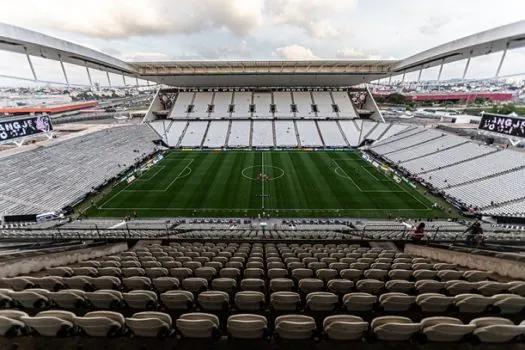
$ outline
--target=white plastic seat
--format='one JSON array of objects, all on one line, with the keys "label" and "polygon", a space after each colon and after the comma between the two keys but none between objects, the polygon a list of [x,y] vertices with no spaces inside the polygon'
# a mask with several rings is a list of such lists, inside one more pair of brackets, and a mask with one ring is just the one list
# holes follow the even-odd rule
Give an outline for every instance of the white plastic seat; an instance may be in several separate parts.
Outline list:
[{"label": "white plastic seat", "polygon": [[523,311],[525,307],[525,297],[517,295],[509,294],[497,294],[492,296],[493,301],[492,305],[499,308],[501,314],[514,314],[519,313]]},{"label": "white plastic seat", "polygon": [[325,318],[323,322],[323,328],[325,333],[329,339],[345,341],[346,340],[357,340],[362,338],[368,329],[368,323],[363,321],[361,317],[346,315],[333,315]]},{"label": "white plastic seat", "polygon": [[356,269],[343,269],[345,270],[341,270],[340,273],[341,278],[350,280],[354,281],[358,280],[362,276],[363,272],[362,270]]},{"label": "white plastic seat", "polygon": [[74,317],[74,324],[83,330],[87,335],[95,337],[104,337],[118,334],[123,328],[125,323],[125,319],[123,315],[117,312],[105,311],[94,311],[88,313],[81,317],[77,316]]},{"label": "white plastic seat", "polygon": [[122,294],[124,300],[130,308],[137,309],[149,309],[155,307],[157,304],[157,295],[154,291],[138,290],[134,290],[127,293]]},{"label": "white plastic seat", "polygon": [[480,281],[482,282],[478,282],[477,288],[476,288],[479,293],[485,296],[491,296],[502,293],[508,289],[509,285],[506,283],[490,281]]},{"label": "white plastic seat", "polygon": [[212,339],[217,337],[219,333],[219,328],[220,326],[218,317],[214,315],[205,313],[188,313],[180,316],[176,321],[176,325],[177,329],[182,336],[186,338]]},{"label": "white plastic seat", "polygon": [[489,275],[489,272],[476,270],[469,270],[464,272],[463,277],[470,282],[476,282],[485,281]]},{"label": "white plastic seat", "polygon": [[219,276],[222,277],[237,279],[239,279],[241,275],[240,269],[231,267],[224,267],[226,268],[222,268],[219,272]]},{"label": "white plastic seat", "polygon": [[180,285],[180,284],[178,279],[174,277],[158,277],[154,279],[153,278],[152,283],[156,291],[160,293],[170,290],[174,290],[179,289]]},{"label": "white plastic seat", "polygon": [[394,316],[385,316],[374,318],[371,323],[371,329],[378,339],[388,341],[405,341],[410,339],[420,328],[420,324],[412,322],[409,318]]},{"label": "white plastic seat", "polygon": [[270,270],[269,268],[267,275],[269,279],[282,278],[287,278],[288,276],[288,272],[286,269],[282,268],[271,268]]},{"label": "white plastic seat", "polygon": [[275,278],[270,280],[270,289],[272,292],[285,291],[292,291],[295,285],[293,280],[292,279],[284,278]]},{"label": "white plastic seat", "polygon": [[227,329],[229,334],[235,339],[259,339],[263,338],[264,334],[267,329],[267,321],[265,317],[260,315],[248,314],[237,314],[229,317],[227,321]]},{"label": "white plastic seat", "polygon": [[316,325],[315,320],[311,317],[303,315],[295,315],[284,315],[280,316],[275,319],[275,332],[280,338],[297,340],[302,339],[308,339],[312,338],[314,333],[316,329]]},{"label": "white plastic seat", "polygon": [[421,331],[427,338],[427,340],[434,342],[457,342],[470,333],[477,327],[471,324],[465,325],[460,319],[449,317],[429,317],[421,320]]},{"label": "white plastic seat", "polygon": [[350,280],[342,279],[333,279],[327,282],[327,289],[328,291],[339,295],[343,295],[351,292],[354,286],[354,282]]},{"label": "white plastic seat", "polygon": [[145,270],[139,266],[140,267],[133,267],[125,268],[121,268],[121,273],[123,277],[129,277],[140,276],[144,276],[145,274]]},{"label": "white plastic seat", "polygon": [[387,276],[389,271],[388,270],[374,269],[368,269],[363,272],[364,277],[367,279],[384,280],[386,276]]},{"label": "white plastic seat", "polygon": [[195,277],[204,278],[209,281],[210,280],[214,278],[217,274],[217,270],[215,268],[208,266],[204,266],[196,269],[194,272]]},{"label": "white plastic seat", "polygon": [[216,278],[211,281],[211,286],[213,290],[226,292],[227,293],[231,293],[235,291],[237,287],[237,282],[235,279],[229,278]]},{"label": "white plastic seat", "polygon": [[159,277],[165,277],[169,275],[168,269],[161,267],[154,267],[150,268],[146,268],[145,270],[146,276],[152,279]]},{"label": "white plastic seat", "polygon": [[98,276],[108,276],[119,277],[123,274],[122,273],[120,268],[112,267],[105,267],[103,268],[98,268]]},{"label": "white plastic seat", "polygon": [[59,267],[55,267],[47,268],[45,272],[52,276],[67,277],[69,277],[73,275],[74,273],[73,269],[69,268],[71,267],[65,267],[61,266]]},{"label": "white plastic seat", "polygon": [[513,294],[519,295],[525,297],[525,282],[523,281],[510,281],[512,282],[508,282],[509,288],[508,286],[508,291]]},{"label": "white plastic seat", "polygon": [[401,280],[396,279],[388,281],[385,283],[385,287],[389,292],[408,293],[413,289],[415,284],[414,282],[410,282],[406,280]]},{"label": "white plastic seat", "polygon": [[63,277],[53,276],[44,276],[46,277],[35,278],[32,282],[39,288],[45,289],[52,292],[64,288],[64,284],[62,278]]},{"label": "white plastic seat", "polygon": [[377,280],[373,279],[363,279],[358,281],[357,280],[356,286],[357,290],[361,292],[373,294],[379,294],[380,292],[384,287],[385,283],[382,281]]},{"label": "white plastic seat", "polygon": [[454,304],[459,308],[460,312],[471,313],[481,313],[485,311],[488,306],[492,304],[494,300],[492,298],[483,296],[476,294],[460,294],[455,296],[455,300]]},{"label": "white plastic seat", "polygon": [[141,290],[150,289],[151,287],[151,282],[150,278],[141,276],[136,276],[132,277],[122,278],[122,285],[129,290]]},{"label": "white plastic seat", "polygon": [[476,329],[472,332],[482,343],[503,343],[511,341],[516,337],[525,334],[525,324],[516,325],[508,319],[496,317],[482,317],[471,320],[470,324],[475,325]]},{"label": "white plastic seat", "polygon": [[291,274],[292,278],[298,281],[302,279],[308,278],[312,278],[314,274],[313,270],[305,268],[298,268],[293,270],[292,270]]},{"label": "white plastic seat", "polygon": [[337,279],[339,275],[338,271],[334,269],[330,269],[322,268],[324,269],[320,269],[316,270],[316,274],[317,278],[323,280],[324,282],[328,282],[328,281],[333,279]]},{"label": "white plastic seat", "polygon": [[68,335],[72,330],[74,326],[73,322],[75,315],[71,312],[65,311],[53,310],[51,311],[45,311],[38,313],[35,317],[24,316],[19,319],[27,326],[35,330],[39,335],[43,336],[54,337],[60,335]]},{"label": "white plastic seat", "polygon": [[194,293],[199,293],[208,289],[208,282],[207,280],[203,278],[194,277],[190,277],[183,280],[182,281],[182,286],[184,290],[187,290]]},{"label": "white plastic seat", "polygon": [[303,278],[298,281],[298,289],[305,294],[311,293],[314,292],[322,291],[324,287],[324,283],[321,279],[311,278]]},{"label": "white plastic seat", "polygon": [[438,270],[437,275],[440,280],[445,282],[447,281],[458,280],[463,277],[463,272],[454,270]]},{"label": "white plastic seat", "polygon": [[97,289],[112,289],[119,290],[121,286],[121,282],[120,278],[113,276],[100,276],[102,277],[97,277],[92,279],[93,286]]},{"label": "white plastic seat", "polygon": [[367,293],[349,293],[343,296],[343,303],[347,310],[351,312],[354,311],[369,311],[373,309],[375,304],[377,301],[377,296]]},{"label": "white plastic seat", "polygon": [[299,308],[301,301],[300,294],[293,292],[279,291],[281,292],[275,292],[270,295],[270,304],[274,310],[283,311],[295,311]]},{"label": "white plastic seat", "polygon": [[388,272],[388,275],[391,279],[396,280],[408,280],[412,275],[413,271],[409,270],[401,269],[393,269]]},{"label": "white plastic seat", "polygon": [[49,292],[48,296],[50,300],[60,307],[70,309],[85,306],[86,301],[86,295],[84,291],[80,290],[71,289],[62,290],[57,292]]},{"label": "white plastic seat", "polygon": [[238,309],[242,311],[257,311],[261,310],[264,306],[265,302],[265,296],[262,292],[252,291],[243,291],[235,294],[235,304]]},{"label": "white plastic seat", "polygon": [[415,279],[417,280],[432,279],[436,277],[438,272],[434,270],[418,269],[420,270],[414,270],[412,274]]},{"label": "white plastic seat", "polygon": [[437,293],[424,293],[416,296],[416,302],[419,307],[425,312],[445,312],[450,306],[450,305],[454,304],[454,297],[445,296],[445,295]]},{"label": "white plastic seat", "polygon": [[385,310],[383,311],[392,312],[407,311],[415,302],[415,296],[410,296],[404,293],[386,293],[379,296],[379,300],[380,306]]},{"label": "white plastic seat", "polygon": [[64,276],[63,281],[69,288],[74,289],[89,291],[94,290],[95,288],[93,281],[94,278],[89,276],[74,276],[72,277],[65,277]]},{"label": "white plastic seat", "polygon": [[160,299],[165,307],[169,310],[185,310],[189,309],[193,306],[194,302],[194,297],[192,292],[181,290],[170,290],[160,294]]},{"label": "white plastic seat", "polygon": [[306,297],[306,306],[312,311],[333,311],[338,303],[338,298],[335,294],[328,292],[311,292]]},{"label": "white plastic seat", "polygon": [[454,280],[456,281],[449,281],[445,282],[445,287],[449,294],[452,295],[458,295],[463,294],[470,293],[476,289],[477,285],[477,283],[467,282],[469,281]]},{"label": "white plastic seat", "polygon": [[50,291],[43,289],[31,288],[33,289],[28,289],[21,291],[14,291],[10,293],[10,297],[16,302],[25,308],[41,308],[46,307],[49,303],[49,298],[48,298]]},{"label": "white plastic seat", "polygon": [[147,311],[133,314],[131,317],[125,319],[127,327],[137,336],[144,337],[163,337],[169,335],[172,328],[172,319],[168,314],[160,312]]},{"label": "white plastic seat", "polygon": [[122,307],[123,298],[122,293],[118,291],[112,290],[98,290],[94,292],[86,292],[86,297],[93,306],[100,309],[113,309]]},{"label": "white plastic seat", "polygon": [[21,321],[21,317],[28,317],[27,313],[17,310],[0,310],[0,336],[7,336],[11,335],[13,336],[22,334],[20,333],[25,327],[25,323]]},{"label": "white plastic seat", "polygon": [[198,303],[203,309],[208,310],[215,310],[213,311],[223,310],[229,307],[229,297],[228,293],[222,291],[218,291],[214,290],[215,291],[204,291],[199,294],[197,299]]}]

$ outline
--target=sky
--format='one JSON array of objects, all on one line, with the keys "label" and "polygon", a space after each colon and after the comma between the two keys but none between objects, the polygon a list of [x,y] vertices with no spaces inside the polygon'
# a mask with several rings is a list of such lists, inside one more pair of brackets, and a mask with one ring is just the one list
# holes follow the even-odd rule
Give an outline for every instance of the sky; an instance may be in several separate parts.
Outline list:
[{"label": "sky", "polygon": [[[13,0],[0,0],[0,22],[16,25],[80,44],[128,61],[207,60],[222,59],[241,60],[270,59],[299,60],[322,59],[401,59],[437,45],[465,36],[523,19],[525,11],[524,0],[352,0],[93,0],[83,1],[61,0],[23,0],[23,6],[13,6]],[[19,75],[30,78],[31,74],[23,56],[0,51],[0,74]],[[491,77],[495,72],[501,53],[486,57],[474,63],[468,77]],[[525,50],[511,50],[502,71],[503,75],[524,72]],[[63,80],[59,63],[35,62],[40,80]],[[456,64],[444,69],[443,78],[461,75],[462,64]],[[71,67],[71,79],[87,80],[84,70]],[[434,68],[424,72],[423,78],[431,79],[437,72]],[[113,81],[122,81],[120,77],[112,77]]]}]

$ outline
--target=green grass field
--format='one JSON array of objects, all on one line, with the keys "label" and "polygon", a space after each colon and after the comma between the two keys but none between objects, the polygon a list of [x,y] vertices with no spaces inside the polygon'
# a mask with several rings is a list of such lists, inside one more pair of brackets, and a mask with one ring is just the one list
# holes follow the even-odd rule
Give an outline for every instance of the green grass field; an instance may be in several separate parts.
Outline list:
[{"label": "green grass field", "polygon": [[[88,210],[89,217],[121,217],[135,213],[140,217],[208,216],[213,217],[255,217],[259,214],[268,213],[273,217],[355,217],[384,218],[388,216],[417,217],[446,216],[443,212],[431,209],[431,202],[422,194],[403,182],[399,184],[361,158],[359,152],[256,151],[203,152],[173,151],[132,183],[121,183]],[[258,181],[256,176],[261,173],[267,174],[268,181]]]}]

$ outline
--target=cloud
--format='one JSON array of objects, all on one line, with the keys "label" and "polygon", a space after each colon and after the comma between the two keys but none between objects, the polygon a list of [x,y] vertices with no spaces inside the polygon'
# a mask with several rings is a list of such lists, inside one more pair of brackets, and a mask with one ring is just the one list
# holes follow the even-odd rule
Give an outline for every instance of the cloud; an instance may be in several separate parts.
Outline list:
[{"label": "cloud", "polygon": [[252,57],[250,50],[246,41],[242,40],[237,46],[228,46],[206,47],[201,47],[197,48],[196,53],[202,59],[212,60],[221,59],[235,59],[248,58]]},{"label": "cloud", "polygon": [[32,11],[24,11],[8,2],[0,2],[0,21],[32,27],[38,26],[54,30],[78,33],[94,37],[110,39],[120,39],[129,37],[179,33],[188,34],[214,29],[225,29],[236,35],[246,35],[255,27],[261,24],[263,19],[264,0],[215,0],[179,1],[175,3],[169,0],[93,0],[82,2],[75,2],[74,7],[69,0],[26,0],[24,5]]},{"label": "cloud", "polygon": [[272,54],[272,56],[280,58],[286,60],[316,60],[320,58],[314,55],[311,49],[305,47],[300,45],[295,44],[289,46],[278,48]]},{"label": "cloud", "polygon": [[446,25],[449,21],[448,18],[443,17],[443,18],[432,17],[427,20],[425,24],[424,24],[418,28],[420,33],[427,35],[434,35],[438,33],[440,29]]},{"label": "cloud", "polygon": [[396,58],[390,57],[386,58],[381,56],[380,54],[374,53],[370,53],[359,50],[352,48],[344,48],[342,49],[338,49],[336,53],[336,57],[340,59],[357,60],[392,60]]},{"label": "cloud", "polygon": [[334,16],[348,15],[355,11],[357,7],[358,0],[272,0],[273,16],[273,21],[277,24],[286,24],[300,28],[309,36],[316,39],[334,39],[346,34],[344,29],[333,20]]}]

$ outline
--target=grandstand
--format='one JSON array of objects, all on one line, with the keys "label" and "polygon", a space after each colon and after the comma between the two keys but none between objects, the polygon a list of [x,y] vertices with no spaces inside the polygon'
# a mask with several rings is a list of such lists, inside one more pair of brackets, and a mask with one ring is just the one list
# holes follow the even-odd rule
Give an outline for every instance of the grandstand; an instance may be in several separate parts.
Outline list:
[{"label": "grandstand", "polygon": [[[525,22],[461,39],[399,61],[239,61],[125,62],[77,45],[0,23],[0,49],[36,55],[92,69],[144,78],[160,84],[143,121],[110,122],[95,131],[76,135],[48,134],[50,140],[28,147],[16,138],[20,150],[0,153],[0,241],[0,349],[64,348],[69,349],[117,348],[202,349],[301,349],[391,349],[456,347],[524,349],[525,271],[523,255],[525,203],[525,154],[517,149],[487,144],[455,134],[439,126],[386,122],[364,82],[443,65],[466,57],[470,58],[505,50],[524,45]],[[422,237],[416,236],[419,225],[425,224]]]}]

